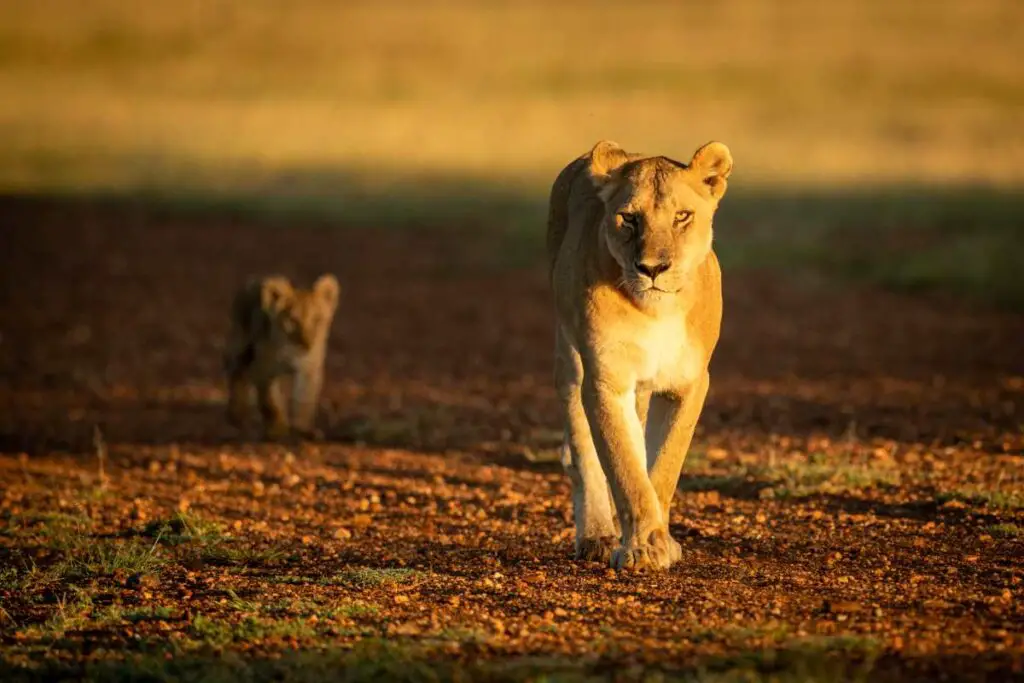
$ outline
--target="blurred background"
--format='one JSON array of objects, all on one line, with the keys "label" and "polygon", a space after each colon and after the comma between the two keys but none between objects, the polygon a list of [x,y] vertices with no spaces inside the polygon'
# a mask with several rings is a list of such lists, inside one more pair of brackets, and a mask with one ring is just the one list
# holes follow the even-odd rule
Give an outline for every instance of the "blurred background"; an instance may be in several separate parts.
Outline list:
[{"label": "blurred background", "polygon": [[541,243],[546,192],[560,167],[604,137],[631,149],[687,160],[697,146],[713,138],[732,148],[737,168],[720,222],[719,247],[728,264],[826,269],[902,287],[943,289],[1013,306],[1024,305],[1020,281],[1024,163],[1023,4],[1016,0],[864,0],[761,2],[755,0],[591,2],[448,0],[191,0],[129,4],[121,0],[0,0],[0,193],[138,196],[185,205],[215,205],[256,212],[311,213],[354,224],[483,224],[518,237],[522,253],[533,254]]}]

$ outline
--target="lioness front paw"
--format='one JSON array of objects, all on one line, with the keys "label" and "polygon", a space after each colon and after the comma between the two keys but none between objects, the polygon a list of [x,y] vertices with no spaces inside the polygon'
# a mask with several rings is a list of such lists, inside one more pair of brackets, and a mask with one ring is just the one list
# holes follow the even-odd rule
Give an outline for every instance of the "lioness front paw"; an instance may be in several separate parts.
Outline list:
[{"label": "lioness front paw", "polygon": [[665,569],[682,559],[681,546],[663,528],[651,532],[646,543],[636,543],[621,546],[615,550],[610,559],[610,566],[615,569],[647,570],[645,569],[658,570]]},{"label": "lioness front paw", "polygon": [[579,539],[576,544],[575,558],[579,560],[588,561],[595,561],[603,563],[608,563],[611,559],[612,554],[618,544],[618,539],[613,536],[604,536],[602,537],[592,537]]}]

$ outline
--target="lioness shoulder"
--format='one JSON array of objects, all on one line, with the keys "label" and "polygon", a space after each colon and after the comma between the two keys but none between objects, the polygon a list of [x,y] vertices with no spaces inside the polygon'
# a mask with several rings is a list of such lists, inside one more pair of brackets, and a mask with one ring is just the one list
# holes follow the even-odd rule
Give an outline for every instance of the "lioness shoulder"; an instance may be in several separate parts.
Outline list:
[{"label": "lioness shoulder", "polygon": [[628,153],[613,142],[603,141],[565,167],[552,186],[547,236],[548,258],[556,312],[556,384],[566,412],[564,463],[572,481],[577,557],[608,561],[615,567],[665,567],[680,558],[679,545],[668,535],[668,513],[683,461],[703,405],[709,383],[708,364],[718,340],[722,312],[721,273],[712,246],[712,222],[732,169],[732,156],[724,144],[714,142],[701,147],[687,164],[665,157]]},{"label": "lioness shoulder", "polygon": [[[319,276],[311,288],[297,288],[284,276],[270,276],[250,279],[236,292],[231,305],[229,330],[224,357],[224,367],[228,382],[228,417],[233,424],[240,424],[244,419],[250,391],[254,387],[265,432],[269,438],[280,438],[292,433],[309,438],[318,434],[314,426],[316,411],[323,380],[323,368],[328,338],[338,302],[340,284],[332,274]],[[281,381],[288,378],[292,379],[290,411],[286,405]]]}]

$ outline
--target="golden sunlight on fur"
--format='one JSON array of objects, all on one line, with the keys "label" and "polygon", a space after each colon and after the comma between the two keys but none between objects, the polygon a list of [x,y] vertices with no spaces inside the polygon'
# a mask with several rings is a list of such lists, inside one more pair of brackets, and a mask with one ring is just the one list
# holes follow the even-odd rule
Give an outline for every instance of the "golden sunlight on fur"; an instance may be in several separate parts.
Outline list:
[{"label": "golden sunlight on fur", "polygon": [[[335,276],[327,274],[318,278],[311,289],[296,289],[286,277],[276,276],[250,280],[235,296],[231,310],[231,319],[224,360],[229,389],[228,420],[239,426],[244,420],[251,388],[255,387],[265,435],[273,439],[292,435],[317,439],[320,435],[314,424],[323,378],[323,368],[328,337],[338,302],[339,286]],[[290,411],[286,408],[282,382],[285,378],[292,381]]]},{"label": "golden sunlight on fur", "polygon": [[665,568],[681,558],[681,548],[668,532],[670,505],[709,385],[708,363],[718,340],[722,313],[721,274],[712,246],[712,220],[733,167],[728,147],[714,141],[697,150],[688,165],[662,156],[648,157],[627,152],[613,142],[603,141],[561,171],[551,190],[547,243],[556,313],[556,385],[567,415],[562,460],[572,482],[577,558],[608,562],[614,568]]}]

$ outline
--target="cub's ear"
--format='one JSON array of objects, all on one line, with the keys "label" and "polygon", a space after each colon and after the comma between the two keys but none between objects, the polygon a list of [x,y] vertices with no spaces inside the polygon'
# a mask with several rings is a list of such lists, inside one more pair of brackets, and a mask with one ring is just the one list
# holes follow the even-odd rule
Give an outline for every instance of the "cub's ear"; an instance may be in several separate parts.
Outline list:
[{"label": "cub's ear", "polygon": [[725,193],[727,186],[727,180],[733,169],[733,162],[731,154],[727,146],[719,142],[709,142],[696,151],[690,164],[690,168],[699,176],[702,183],[706,186],[711,197],[716,200],[720,199]]},{"label": "cub's ear", "polygon": [[313,291],[317,299],[326,304],[333,309],[337,304],[340,291],[340,286],[335,276],[331,274],[322,274],[316,281],[313,286]]},{"label": "cub's ear", "polygon": [[290,282],[286,277],[280,276],[266,277],[261,284],[261,304],[263,309],[269,312],[278,312],[283,309],[288,302],[292,299],[294,292],[293,288]]},{"label": "cub's ear", "polygon": [[607,140],[602,140],[593,147],[590,153],[590,163],[588,171],[592,182],[602,199],[606,200],[613,186],[612,182],[617,175],[617,171],[629,160],[629,155],[617,143]]}]

